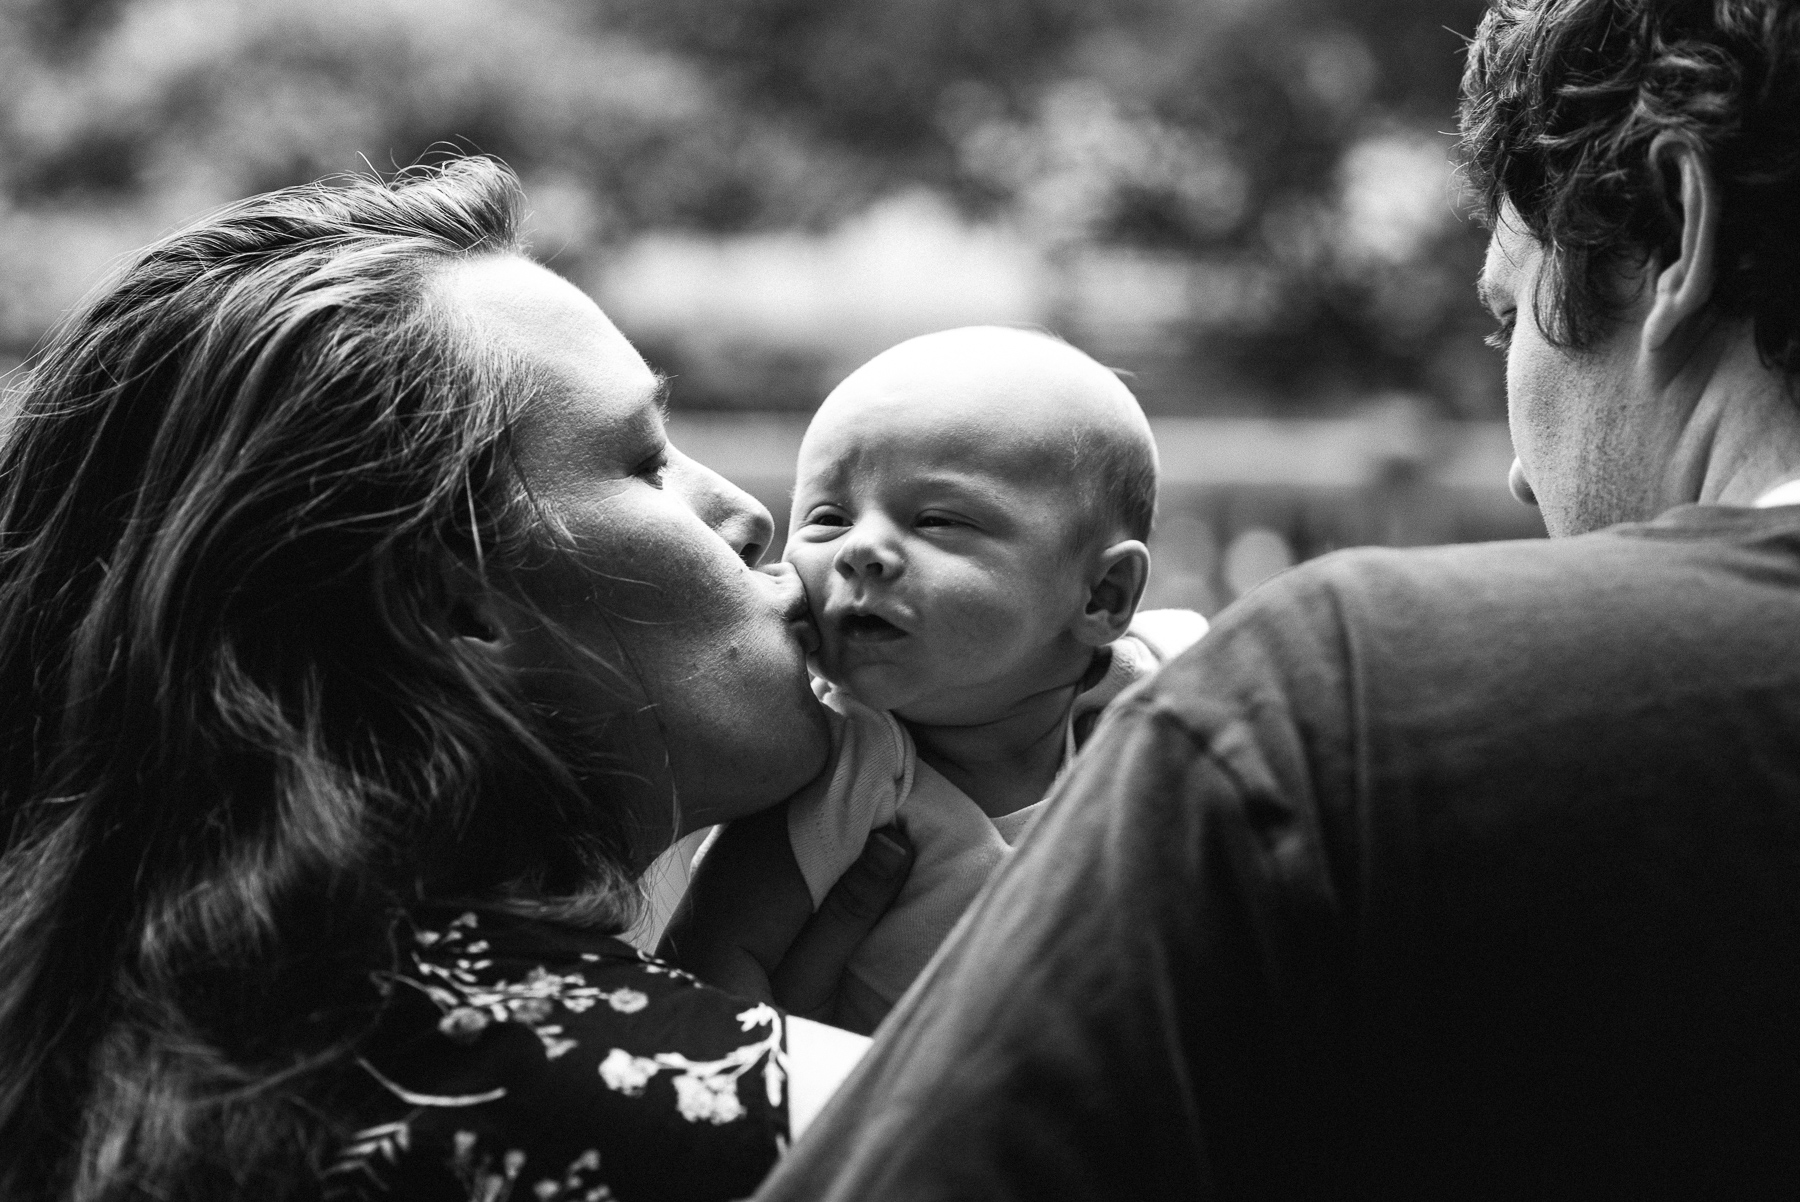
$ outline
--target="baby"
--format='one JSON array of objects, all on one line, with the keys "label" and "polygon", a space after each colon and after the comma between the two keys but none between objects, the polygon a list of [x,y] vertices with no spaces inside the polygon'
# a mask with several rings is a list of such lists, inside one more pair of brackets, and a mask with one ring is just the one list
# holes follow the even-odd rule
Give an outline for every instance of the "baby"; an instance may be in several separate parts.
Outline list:
[{"label": "baby", "polygon": [[834,754],[820,777],[777,810],[731,824],[708,851],[663,945],[665,953],[717,986],[768,1000],[772,968],[874,829],[898,820],[915,846],[915,863],[899,898],[852,957],[829,1022],[867,1033],[891,1008],[1031,821],[1061,769],[1106,702],[1200,637],[1205,620],[1184,610],[1135,615],[1149,573],[1148,536],[1155,504],[1156,452],[1147,423],[1130,391],[1102,365],[1051,335],[979,326],[924,336],[893,347],[854,372],[823,402],[801,443],[786,555],[804,581],[821,638],[816,665],[834,729]]}]

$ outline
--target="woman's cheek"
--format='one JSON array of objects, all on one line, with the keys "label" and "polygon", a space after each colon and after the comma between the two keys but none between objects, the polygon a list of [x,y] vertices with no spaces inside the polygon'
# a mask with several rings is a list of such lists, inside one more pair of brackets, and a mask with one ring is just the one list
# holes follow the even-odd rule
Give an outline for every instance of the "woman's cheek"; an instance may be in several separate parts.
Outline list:
[{"label": "woman's cheek", "polygon": [[[749,635],[720,651],[710,672],[697,673],[666,702],[679,713],[668,713],[667,731],[678,784],[688,798],[708,798],[740,814],[778,801],[799,790],[822,769],[829,747],[829,731],[824,712],[808,686],[798,648],[788,640],[765,633]],[[736,815],[724,812],[718,820]]]}]

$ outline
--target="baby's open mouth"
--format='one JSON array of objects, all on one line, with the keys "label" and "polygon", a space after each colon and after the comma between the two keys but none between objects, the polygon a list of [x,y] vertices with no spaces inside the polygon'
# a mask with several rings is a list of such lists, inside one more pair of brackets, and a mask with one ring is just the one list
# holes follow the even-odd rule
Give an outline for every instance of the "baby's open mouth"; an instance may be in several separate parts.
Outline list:
[{"label": "baby's open mouth", "polygon": [[840,619],[839,626],[844,637],[853,641],[887,641],[904,637],[905,632],[887,620],[873,614],[849,614]]}]

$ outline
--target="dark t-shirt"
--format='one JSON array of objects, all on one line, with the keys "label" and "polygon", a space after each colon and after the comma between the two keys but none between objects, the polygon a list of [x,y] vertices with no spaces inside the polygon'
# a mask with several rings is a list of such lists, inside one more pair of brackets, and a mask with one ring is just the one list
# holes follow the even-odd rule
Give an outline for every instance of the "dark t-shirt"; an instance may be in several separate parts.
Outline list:
[{"label": "dark t-shirt", "polygon": [[1206,639],[1108,717],[1035,830],[884,1027],[873,1053],[758,1197],[776,1199],[1736,1196],[1800,1182],[1800,507],[1759,511],[1689,506],[1648,524],[1561,541],[1339,554],[1290,572],[1230,609]]},{"label": "dark t-shirt", "polygon": [[755,1188],[785,1143],[788,1123],[783,1044],[785,1021],[772,1007],[731,997],[616,940],[576,927],[483,909],[418,911],[399,926],[400,967],[379,981],[390,997],[384,1017],[357,1061],[367,1101],[361,1121],[324,1178],[327,1199],[393,1202],[630,1202],[743,1198]]}]

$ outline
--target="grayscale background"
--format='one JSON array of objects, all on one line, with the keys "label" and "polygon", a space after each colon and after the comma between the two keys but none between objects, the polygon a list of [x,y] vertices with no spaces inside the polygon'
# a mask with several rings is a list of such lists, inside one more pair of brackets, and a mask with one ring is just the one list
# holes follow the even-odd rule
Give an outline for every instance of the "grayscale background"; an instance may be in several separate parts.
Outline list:
[{"label": "grayscale background", "polygon": [[1128,376],[1155,425],[1166,473],[1150,604],[1216,609],[1286,564],[1347,545],[1404,545],[1542,534],[1536,515],[1507,497],[1503,372],[1471,288],[1485,240],[1457,183],[1451,134],[1463,43],[1484,5],[1470,0],[0,0],[0,372],[15,367],[50,326],[129,251],[221,203],[280,185],[473,150],[505,158],[527,182],[535,254],[592,294],[673,384],[676,442],[758,494],[783,523],[794,450],[810,409],[858,361],[908,335],[974,322],[1032,323],[1055,331]]}]

